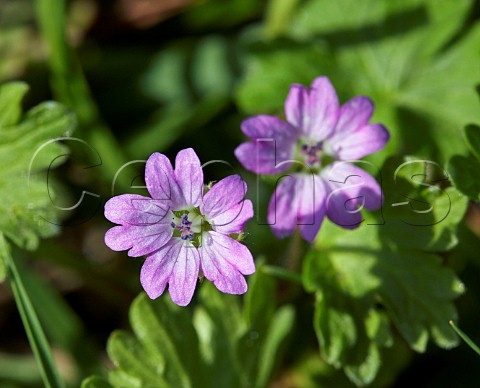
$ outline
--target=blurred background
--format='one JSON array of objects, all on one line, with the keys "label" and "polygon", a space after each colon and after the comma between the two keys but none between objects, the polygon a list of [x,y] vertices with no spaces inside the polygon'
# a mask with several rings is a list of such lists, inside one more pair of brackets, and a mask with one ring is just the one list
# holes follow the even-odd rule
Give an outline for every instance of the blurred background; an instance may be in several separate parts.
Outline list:
[{"label": "blurred background", "polygon": [[[105,350],[111,331],[129,328],[128,307],[140,290],[139,276],[142,260],[109,250],[103,243],[104,232],[112,225],[103,217],[103,205],[111,196],[126,193],[146,193],[142,187],[144,162],[155,150],[173,158],[182,148],[193,147],[202,161],[223,160],[231,165],[217,163],[205,167],[206,181],[216,181],[229,174],[240,173],[249,185],[248,197],[255,201],[258,220],[248,223],[244,242],[256,257],[262,256],[267,262],[281,263],[291,246],[288,239],[279,241],[262,222],[273,186],[242,169],[232,152],[244,140],[239,123],[251,114],[265,113],[283,115],[283,103],[291,83],[309,84],[318,75],[327,75],[336,87],[341,103],[356,95],[369,95],[376,104],[374,121],[385,123],[393,136],[387,148],[368,160],[380,167],[390,155],[413,155],[435,161],[444,167],[452,155],[468,153],[461,131],[467,123],[480,123],[480,102],[475,88],[480,84],[480,5],[478,1],[296,0],[70,0],[1,0],[0,5],[0,83],[21,79],[31,87],[22,104],[25,111],[45,100],[56,100],[76,114],[77,127],[71,136],[84,140],[89,146],[64,142],[71,150],[53,174],[57,205],[66,208],[76,203],[84,191],[91,193],[75,210],[59,210],[60,228],[58,236],[42,240],[35,251],[14,249],[14,255],[52,347],[60,372],[70,387],[78,386],[85,377],[112,367]],[[447,352],[430,343],[425,354],[414,353],[401,343],[386,356],[385,374],[371,386],[477,387],[480,380],[479,358],[464,344]],[[297,314],[296,329],[272,378],[272,387],[354,386],[342,373],[318,359],[318,344],[312,325],[312,298],[280,281],[277,290],[277,303],[294,303]],[[458,244],[442,256],[465,283],[467,292],[456,300],[461,327],[480,344],[480,257],[478,253],[480,229],[480,210],[476,201],[471,201],[466,217],[458,226]],[[38,387],[43,386],[8,284],[0,284],[0,387]]]}]

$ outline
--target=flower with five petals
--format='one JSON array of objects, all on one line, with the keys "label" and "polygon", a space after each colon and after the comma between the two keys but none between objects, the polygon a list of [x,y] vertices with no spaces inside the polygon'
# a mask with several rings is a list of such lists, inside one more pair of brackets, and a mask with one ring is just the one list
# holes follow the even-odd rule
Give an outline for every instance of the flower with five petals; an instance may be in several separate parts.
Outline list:
[{"label": "flower with five petals", "polygon": [[225,293],[240,294],[246,292],[247,286],[244,276],[256,271],[252,256],[248,248],[230,236],[241,233],[247,221],[253,217],[252,201],[244,199],[247,188],[245,182],[237,175],[228,176],[214,185],[205,193],[202,167],[198,158],[193,149],[184,149],[177,154],[174,170],[167,156],[159,153],[152,154],[146,163],[145,180],[151,198],[138,195],[122,195],[111,198],[105,205],[105,217],[118,225],[108,230],[105,236],[105,244],[115,251],[128,250],[128,255],[134,257],[147,255],[140,274],[141,284],[151,299],[161,296],[168,283],[170,298],[178,305],[185,306],[191,301],[200,271],[208,280],[212,281],[219,290]]},{"label": "flower with five petals", "polygon": [[370,99],[362,96],[354,97],[340,107],[336,92],[327,77],[318,77],[313,82],[310,89],[298,84],[292,85],[285,103],[286,121],[267,115],[254,116],[243,121],[241,129],[252,140],[237,147],[235,155],[246,169],[259,174],[283,174],[270,201],[268,213],[268,221],[277,237],[283,237],[292,233],[297,226],[305,240],[312,242],[317,234],[325,216],[342,227],[355,229],[363,220],[360,209],[376,210],[381,206],[383,199],[381,188],[372,176],[362,169],[349,162],[382,149],[388,141],[389,133],[383,125],[369,122],[374,108]]}]

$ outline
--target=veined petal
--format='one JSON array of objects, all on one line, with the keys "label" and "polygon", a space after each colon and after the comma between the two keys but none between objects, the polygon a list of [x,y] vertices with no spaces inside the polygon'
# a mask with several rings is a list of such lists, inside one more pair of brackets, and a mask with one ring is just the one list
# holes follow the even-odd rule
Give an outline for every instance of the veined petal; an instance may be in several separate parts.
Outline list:
[{"label": "veined petal", "polygon": [[302,85],[293,84],[285,103],[285,109],[287,121],[298,128],[305,137],[311,140],[322,141],[332,134],[338,119],[339,113],[339,103],[335,90],[327,77],[318,77],[313,81],[310,91]]},{"label": "veined petal", "polygon": [[247,142],[243,143],[236,148],[234,152],[235,155],[245,169],[260,174],[278,174],[286,171],[290,168],[292,159],[293,159],[295,147],[294,143],[288,144],[282,144],[274,140],[264,139],[257,139],[253,142]]},{"label": "veined petal", "polygon": [[113,250],[120,251],[129,249],[128,255],[132,257],[137,257],[147,255],[159,249],[167,243],[171,238],[173,234],[173,230],[169,224],[163,223],[162,224],[144,225],[128,225],[116,226],[108,230],[105,235],[105,244]]},{"label": "veined petal", "polygon": [[176,239],[181,246],[181,248],[177,258],[169,284],[169,293],[171,298],[174,303],[180,306],[185,306],[189,304],[192,298],[198,278],[200,261],[199,254],[196,248],[189,242]]},{"label": "veined petal", "polygon": [[212,187],[205,195],[202,202],[200,204],[200,209],[201,213],[207,216],[211,219],[229,210],[243,201],[247,190],[247,185],[239,175],[231,175],[221,180]]},{"label": "veined petal", "polygon": [[292,233],[297,224],[297,206],[298,200],[296,194],[296,174],[286,176],[282,177],[280,182],[276,187],[274,192],[270,200],[268,211],[268,223],[277,237],[282,238]]},{"label": "veined petal", "polygon": [[311,221],[304,220],[300,219],[299,230],[303,238],[309,243],[313,243],[319,231],[325,217],[326,213],[326,207],[324,206],[313,214],[313,216],[307,216]]},{"label": "veined petal", "polygon": [[153,254],[147,257],[142,267],[140,275],[140,280],[143,287],[147,294],[151,299],[155,299],[161,295],[164,291],[166,286],[169,281],[181,249],[181,244],[177,243],[177,239],[172,239],[169,243]]},{"label": "veined petal", "polygon": [[377,124],[367,124],[373,113],[374,106],[372,101],[368,97],[358,96],[345,103],[340,109],[340,116],[332,136],[324,142],[324,147],[325,151],[339,159],[358,159],[362,157],[375,152],[383,148],[389,140],[389,133],[383,125]]},{"label": "veined petal", "polygon": [[325,169],[322,173],[322,177],[329,190],[329,194],[327,202],[327,216],[334,222],[343,227],[349,228],[353,228],[359,225],[363,221],[360,211],[363,207],[369,210],[376,210],[381,207],[383,200],[383,196],[381,188],[374,178],[368,173],[362,169],[348,162],[336,162]]},{"label": "veined petal", "polygon": [[293,158],[295,147],[295,142],[299,132],[289,124],[275,117],[266,115],[259,115],[242,121],[241,130],[252,139],[252,142],[242,143],[235,151],[236,156],[245,168],[256,173],[265,174],[276,174],[287,170],[290,166],[289,161]]},{"label": "veined petal", "polygon": [[360,96],[356,96],[341,106],[338,121],[333,136],[337,136],[342,137],[355,131],[368,123],[373,113],[374,107],[373,102],[368,97]]},{"label": "veined petal", "polygon": [[287,122],[291,124],[296,128],[297,128],[304,134],[308,134],[308,125],[310,120],[309,103],[309,91],[305,86],[298,84],[293,84],[290,88],[290,90],[285,102],[285,111]]},{"label": "veined petal", "polygon": [[172,205],[175,210],[180,205],[181,207],[183,200],[183,196],[180,188],[176,181],[174,172],[171,164],[169,160],[165,155],[158,153],[153,153],[146,162],[145,177],[146,186],[152,198],[165,201],[172,201]]},{"label": "veined petal", "polygon": [[371,154],[384,148],[388,141],[390,136],[386,128],[380,124],[370,124],[359,128],[354,132],[347,135],[343,138],[330,143],[329,147],[331,151],[330,152],[338,158],[343,160],[354,159],[358,159],[370,154]]},{"label": "veined petal", "polygon": [[199,265],[199,255],[197,249],[188,242],[186,242],[174,237],[167,245],[157,252],[147,258],[142,268],[140,277],[142,285],[150,298],[154,299],[161,295],[164,291],[167,283],[169,284],[169,293],[171,298],[174,303],[180,306],[185,306],[189,304],[193,295],[198,277]]},{"label": "veined petal", "polygon": [[180,151],[176,156],[175,165],[175,174],[176,180],[182,191],[186,206],[197,207],[200,203],[203,191],[203,171],[198,157],[193,149],[189,148]]},{"label": "veined petal", "polygon": [[253,140],[258,139],[273,139],[278,141],[291,140],[295,140],[299,134],[297,128],[282,120],[277,117],[268,115],[257,115],[244,120],[241,124],[241,128],[242,132]]},{"label": "veined petal", "polygon": [[326,206],[327,190],[321,178],[317,175],[311,174],[313,175],[304,175],[297,181],[299,198],[297,216],[297,223],[300,231],[304,239],[309,242],[313,242],[319,230],[325,216],[326,210]]},{"label": "veined petal", "polygon": [[126,194],[110,198],[105,205],[105,217],[114,223],[128,225],[149,225],[166,223],[170,222],[171,201],[167,200],[157,200],[138,195],[130,194]]},{"label": "veined petal", "polygon": [[247,289],[247,285],[243,275],[251,274],[255,271],[255,267],[251,253],[245,246],[227,236],[221,234],[213,231],[203,234],[202,243],[199,249],[200,253],[202,271],[207,279],[213,282],[218,289],[224,293],[237,294],[241,294],[245,293]]},{"label": "veined petal", "polygon": [[312,82],[309,98],[309,111],[308,138],[320,141],[325,139],[333,133],[336,124],[339,116],[339,101],[335,90],[328,77],[318,77]]},{"label": "veined petal", "polygon": [[355,199],[350,198],[348,193],[339,190],[337,191],[332,191],[327,200],[327,215],[330,220],[341,227],[348,229],[353,229],[359,226],[363,221],[363,219],[360,208],[357,208]]},{"label": "veined petal", "polygon": [[252,202],[249,200],[245,200],[236,205],[232,207],[228,210],[211,219],[210,219],[213,229],[218,232],[224,234],[240,233],[242,232],[247,221],[251,219],[254,215]]},{"label": "veined petal", "polygon": [[274,232],[279,238],[292,233],[296,226],[299,225],[301,232],[308,241],[312,239],[320,227],[325,211],[326,189],[322,180],[316,174],[295,174],[291,176],[284,177],[277,187],[269,205],[268,220]]}]

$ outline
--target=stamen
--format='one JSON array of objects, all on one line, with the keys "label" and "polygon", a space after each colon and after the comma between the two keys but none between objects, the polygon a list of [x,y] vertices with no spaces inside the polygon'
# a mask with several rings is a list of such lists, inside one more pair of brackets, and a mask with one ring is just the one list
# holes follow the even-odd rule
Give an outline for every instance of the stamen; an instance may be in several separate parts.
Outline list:
[{"label": "stamen", "polygon": [[319,142],[315,144],[302,144],[301,147],[301,152],[305,157],[306,155],[306,160],[309,165],[313,165],[317,163],[320,164],[320,157],[319,153],[323,150],[323,143]]},{"label": "stamen", "polygon": [[192,222],[189,220],[188,215],[184,213],[179,220],[176,216],[171,223],[171,227],[180,231],[181,231],[180,238],[183,240],[193,240],[194,236],[194,232],[191,229]]}]

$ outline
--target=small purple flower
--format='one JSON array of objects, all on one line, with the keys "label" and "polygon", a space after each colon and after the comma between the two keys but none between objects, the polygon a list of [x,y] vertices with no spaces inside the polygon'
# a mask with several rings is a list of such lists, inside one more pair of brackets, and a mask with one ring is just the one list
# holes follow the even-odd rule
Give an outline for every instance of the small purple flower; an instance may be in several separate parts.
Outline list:
[{"label": "small purple flower", "polygon": [[152,198],[135,195],[121,195],[110,199],[105,206],[105,215],[108,220],[121,225],[112,227],[105,235],[105,244],[115,251],[128,250],[128,255],[134,257],[147,255],[141,271],[140,279],[143,287],[150,298],[155,299],[163,293],[168,282],[171,299],[178,305],[185,306],[191,301],[200,270],[223,293],[241,294],[246,292],[247,286],[244,276],[254,273],[255,267],[251,253],[247,248],[229,235],[241,233],[247,221],[253,217],[253,207],[250,200],[244,200],[247,187],[244,181],[237,175],[228,176],[214,185],[204,195],[203,171],[199,160],[193,149],[184,149],[177,154],[174,170],[167,157],[159,153],[152,154],[146,163],[145,178],[147,188]]},{"label": "small purple flower", "polygon": [[258,115],[243,121],[241,129],[252,141],[241,144],[235,151],[236,156],[246,169],[259,174],[278,174],[293,171],[282,177],[269,203],[268,220],[275,234],[280,238],[292,233],[297,225],[304,239],[310,242],[314,240],[325,216],[342,227],[355,228],[362,222],[361,209],[376,210],[381,206],[383,198],[381,189],[373,177],[360,168],[345,161],[358,159],[381,149],[388,143],[389,133],[382,124],[368,124],[374,109],[372,101],[366,97],[358,96],[339,106],[338,97],[327,76],[314,79],[310,89],[298,84],[292,85],[285,103],[286,122],[276,117],[267,115]]}]

